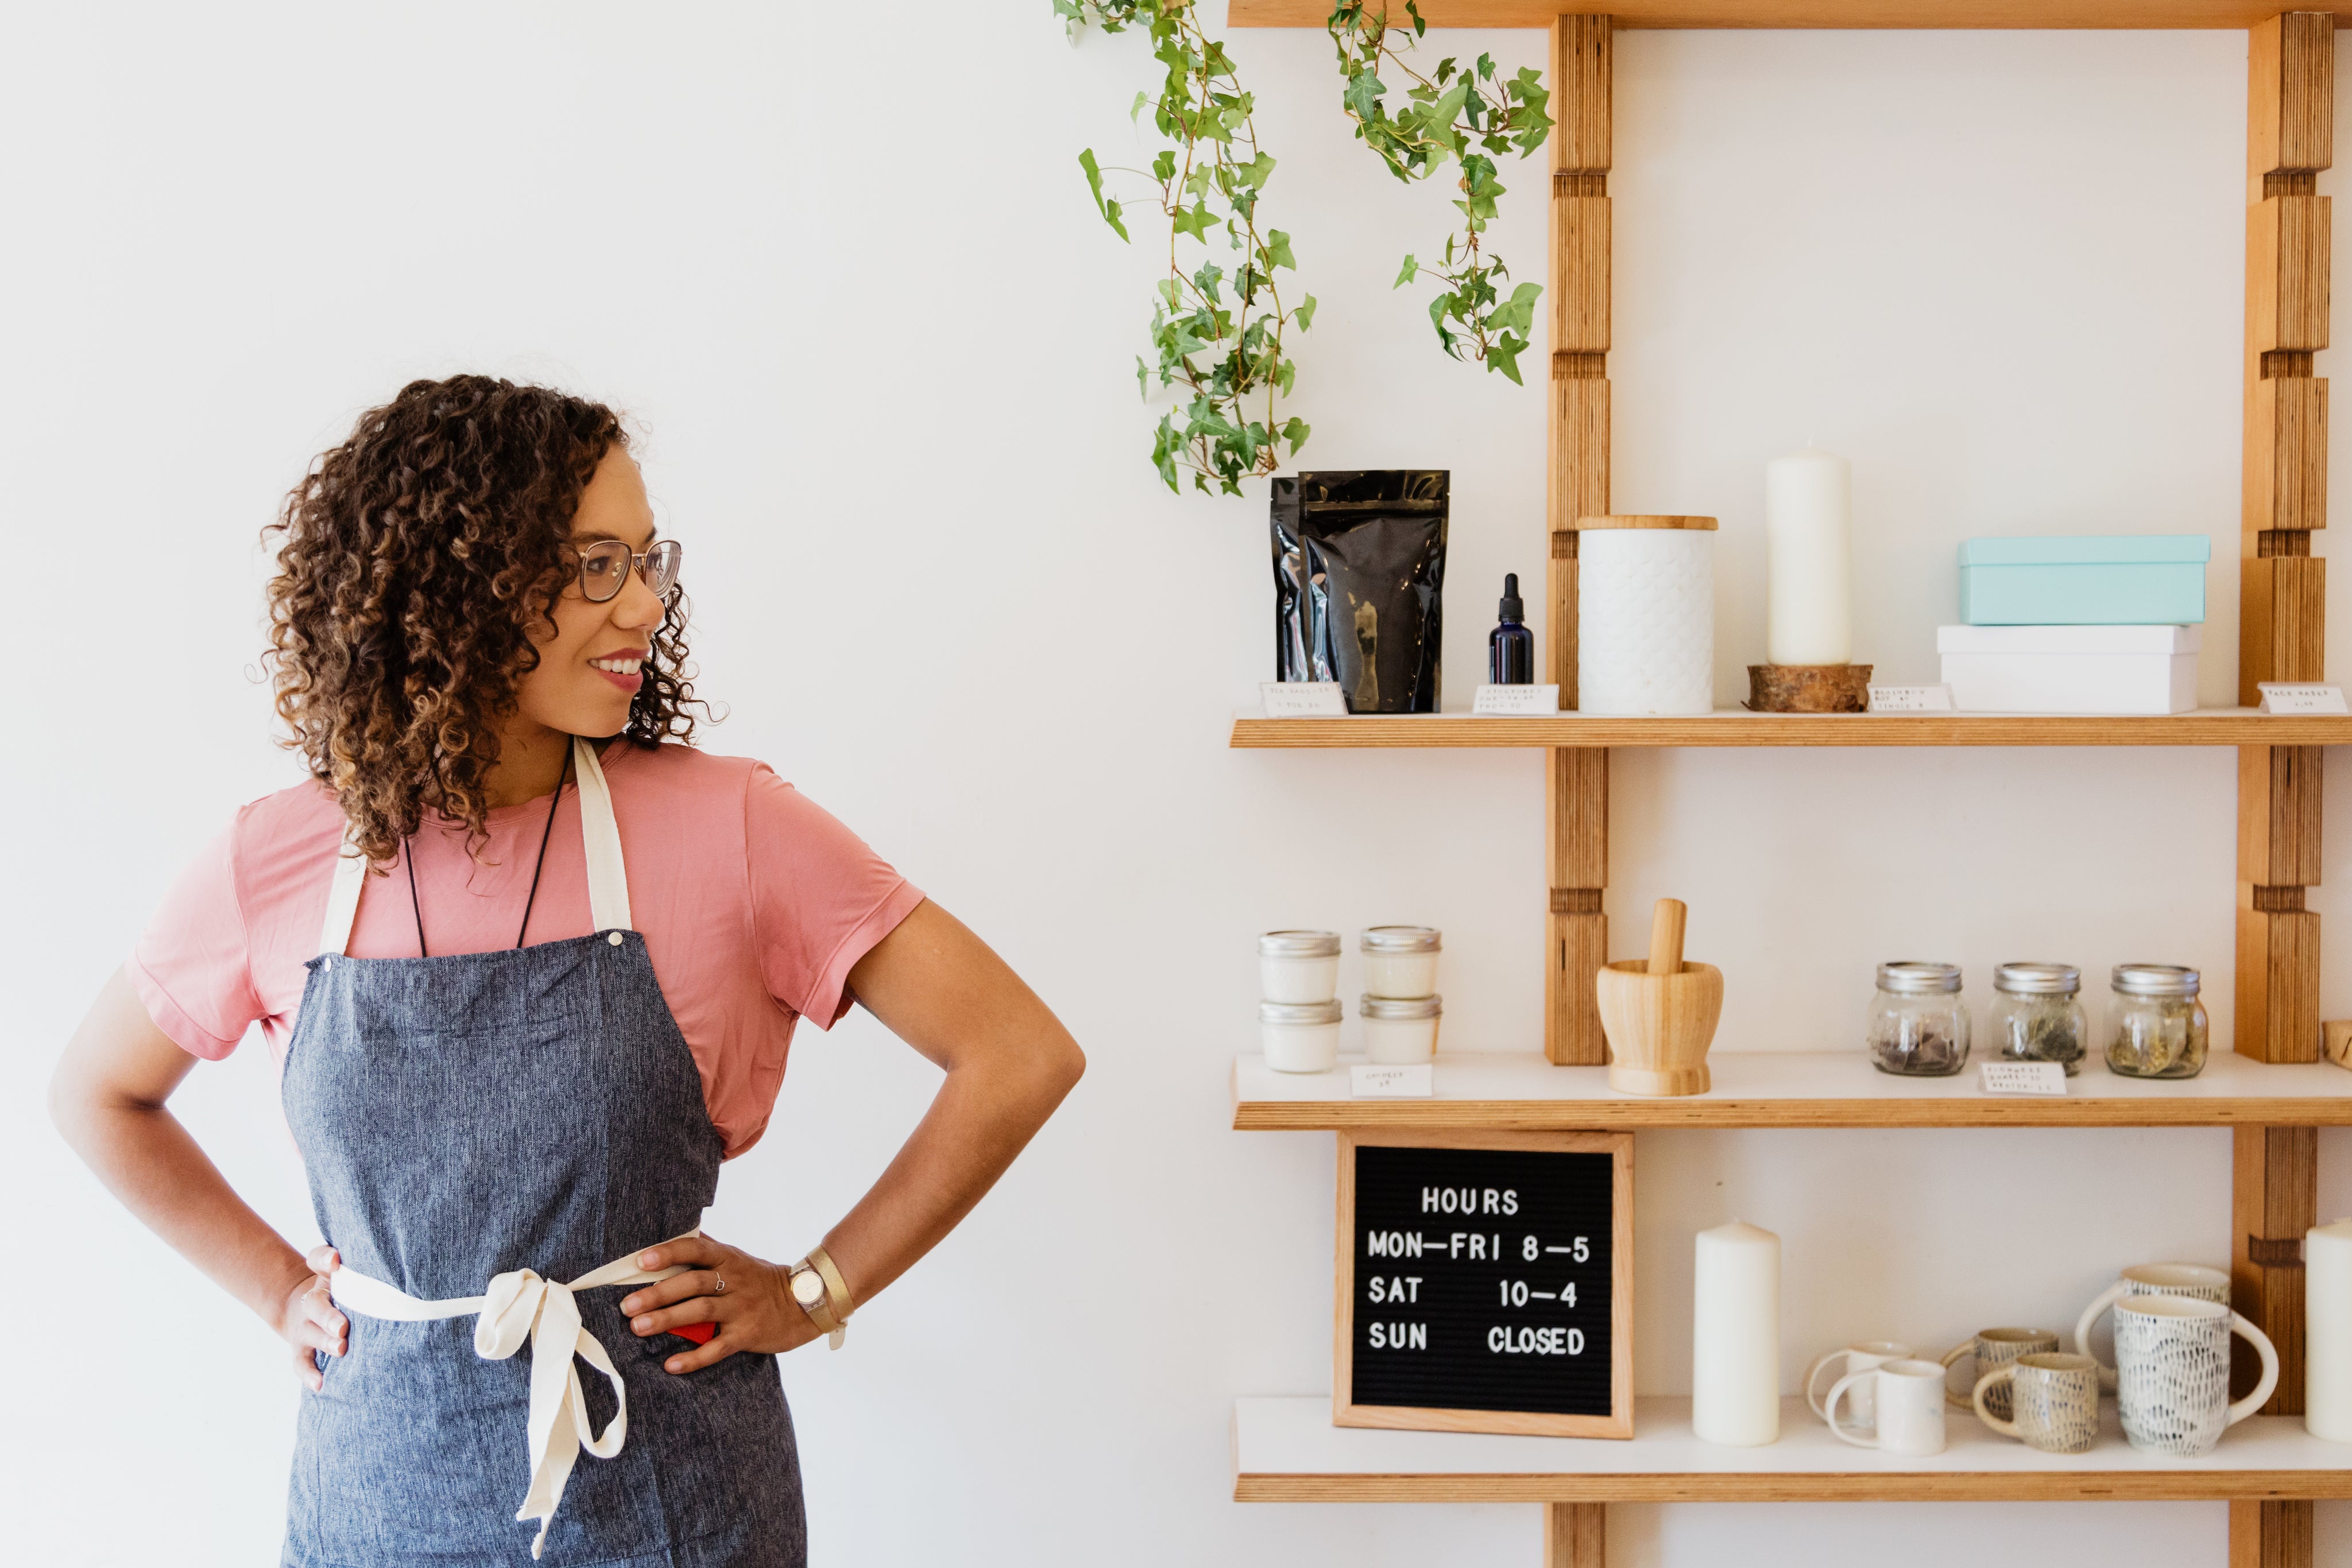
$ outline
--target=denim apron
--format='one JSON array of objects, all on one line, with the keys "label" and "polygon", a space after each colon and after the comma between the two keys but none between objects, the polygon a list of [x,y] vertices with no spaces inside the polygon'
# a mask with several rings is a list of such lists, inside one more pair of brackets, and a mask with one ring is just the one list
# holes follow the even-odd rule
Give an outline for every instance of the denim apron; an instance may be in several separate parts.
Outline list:
[{"label": "denim apron", "polygon": [[533,1562],[630,1568],[803,1568],[806,1542],[795,1446],[774,1356],[741,1353],[690,1375],[667,1374],[662,1360],[689,1346],[667,1333],[639,1340],[617,1307],[626,1286],[655,1279],[634,1263],[641,1249],[693,1232],[714,1193],[722,1152],[691,1053],[661,994],[643,937],[629,927],[626,879],[609,795],[593,747],[574,740],[594,935],[506,951],[415,958],[355,959],[344,956],[367,866],[349,852],[339,859],[319,956],[312,961],[282,1075],[284,1111],[303,1155],[319,1227],[341,1258],[331,1289],[351,1319],[346,1355],[318,1357],[325,1385],[301,1402],[282,1563],[289,1568],[519,1568]]}]

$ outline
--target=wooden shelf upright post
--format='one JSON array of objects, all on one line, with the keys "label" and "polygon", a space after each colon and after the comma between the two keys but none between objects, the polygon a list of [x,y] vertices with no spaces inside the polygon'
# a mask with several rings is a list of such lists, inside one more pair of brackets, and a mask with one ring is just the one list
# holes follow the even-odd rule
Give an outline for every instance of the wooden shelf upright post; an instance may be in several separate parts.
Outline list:
[{"label": "wooden shelf upright post", "polygon": [[[1559,684],[1563,707],[1578,706],[1578,518],[1609,512],[1610,393],[1605,361],[1610,342],[1612,225],[1607,180],[1612,160],[1612,19],[1606,16],[1562,15],[1552,25],[1551,363],[1548,504],[1550,554],[1547,619],[1552,678]],[[1607,862],[1608,755],[1599,747],[1556,747],[1549,754],[1547,789],[1548,927],[1546,1053],[1556,1064],[1595,1065],[1607,1061],[1594,992],[1594,976],[1607,960],[1607,926],[1602,904]]]},{"label": "wooden shelf upright post", "polygon": [[[2253,706],[2259,682],[2324,680],[2325,560],[2311,555],[2310,533],[2326,523],[2327,382],[2314,375],[2314,355],[2329,342],[2330,202],[2316,193],[2316,173],[2333,164],[2333,15],[2286,13],[2250,29],[2247,319],[2241,572],[2240,701]],[[2320,880],[2322,750],[2315,747],[2242,747],[2239,770],[2239,899],[2234,1025],[2236,1051],[2266,1062],[2315,1061],[2320,1048],[2318,916],[2305,908],[2305,890]],[[2270,1336],[2280,1351],[2281,1375],[2267,1413],[2290,1416],[2303,1411],[2305,1322],[2300,1237],[2316,1219],[2316,1128],[2286,1125],[2238,1127],[2234,1134],[2231,1270],[2234,1305]],[[2291,1500],[2231,1503],[2231,1568],[2310,1568],[2314,1551],[2312,1503]]]}]

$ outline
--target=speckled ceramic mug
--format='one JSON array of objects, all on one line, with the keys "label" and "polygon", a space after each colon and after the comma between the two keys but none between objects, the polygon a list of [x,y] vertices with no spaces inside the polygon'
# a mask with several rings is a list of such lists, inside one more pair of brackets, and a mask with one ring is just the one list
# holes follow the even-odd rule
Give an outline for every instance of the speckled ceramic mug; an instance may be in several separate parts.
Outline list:
[{"label": "speckled ceramic mug", "polygon": [[[2119,1369],[2118,1410],[2126,1438],[2136,1449],[2177,1458],[2199,1458],[2214,1450],[2226,1428],[2252,1416],[2269,1399],[2278,1382],[2281,1365],[2273,1345],[2259,1328],[2224,1305],[2183,1295],[2134,1295],[2116,1302],[2115,1332]],[[2233,1404],[2229,1399],[2231,1334],[2247,1339],[2261,1357],[2262,1373],[2254,1391]]]},{"label": "speckled ceramic mug", "polygon": [[[2002,1327],[1987,1329],[1948,1352],[1941,1360],[1947,1370],[1973,1352],[1971,1384],[1980,1383],[1986,1375],[2026,1354],[2058,1352],[2061,1341],[2055,1332],[2034,1328]],[[2011,1415],[2006,1385],[1993,1390],[1990,1407],[2004,1420]],[[1953,1392],[1947,1388],[1947,1405],[1963,1410],[1974,1408],[1972,1392]]]},{"label": "speckled ceramic mug", "polygon": [[[1996,1432],[2019,1438],[2038,1451],[2076,1454],[2089,1450],[2097,1440],[2100,1400],[2099,1364],[2090,1357],[2059,1353],[2028,1353],[1980,1376],[1972,1393],[1977,1416]],[[2006,1420],[1992,1412],[1990,1396],[2005,1392],[2014,1417]]]},{"label": "speckled ceramic mug", "polygon": [[[2159,1263],[2131,1266],[2121,1270],[2117,1281],[2086,1308],[2075,1327],[2074,1351],[2091,1356],[2090,1333],[2098,1317],[2123,1300],[2133,1295],[2178,1295],[2229,1306],[2231,1296],[2231,1278],[2225,1270],[2201,1265],[2180,1263]],[[2102,1363],[2101,1387],[2111,1392],[2117,1388],[2117,1372]]]}]

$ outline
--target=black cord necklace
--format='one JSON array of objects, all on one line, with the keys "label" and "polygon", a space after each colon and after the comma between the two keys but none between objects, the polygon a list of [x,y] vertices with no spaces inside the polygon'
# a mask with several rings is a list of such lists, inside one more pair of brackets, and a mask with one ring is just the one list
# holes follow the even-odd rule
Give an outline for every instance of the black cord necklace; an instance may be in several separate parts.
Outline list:
[{"label": "black cord necklace", "polygon": [[[522,947],[551,834],[552,826],[566,780],[570,776],[570,760],[567,753],[566,767],[551,797],[549,815],[543,827],[542,839],[534,865],[534,871],[515,946],[518,950]],[[412,897],[412,907],[415,921],[420,957],[428,956],[414,867],[414,835],[404,844],[404,854]]]}]

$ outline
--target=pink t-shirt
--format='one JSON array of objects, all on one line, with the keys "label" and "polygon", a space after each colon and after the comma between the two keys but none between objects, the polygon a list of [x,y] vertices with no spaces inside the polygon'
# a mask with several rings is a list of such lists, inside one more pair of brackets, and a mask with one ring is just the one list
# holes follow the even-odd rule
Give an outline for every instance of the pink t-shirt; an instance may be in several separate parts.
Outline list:
[{"label": "pink t-shirt", "polygon": [[[805,1015],[827,1029],[848,1009],[847,972],[921,902],[923,895],[844,826],[755,760],[709,756],[687,746],[610,744],[601,753],[622,841],[633,923],[644,937],[657,980],[698,1067],[708,1109],[731,1158],[761,1135],[778,1093],[795,1021]],[[344,819],[327,788],[309,781],[249,803],[182,875],[136,946],[131,968],[154,1024],[193,1055],[225,1057],[257,1019],[281,1065],[311,959],[315,956]],[[515,946],[549,810],[543,798],[489,813],[489,841],[469,860],[461,831],[429,824],[411,841],[425,941],[435,956]],[[556,809],[527,937],[532,945],[592,934],[577,790],[567,783]],[[355,957],[415,956],[419,944],[405,865],[395,860],[389,875],[368,878],[348,951]]]}]

